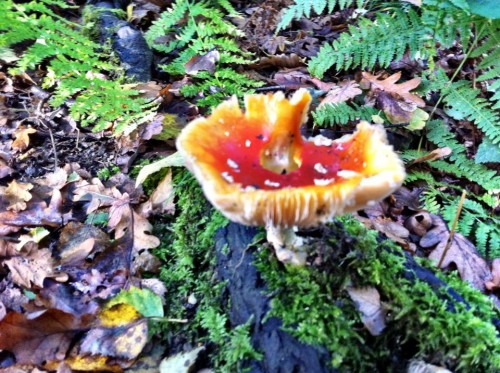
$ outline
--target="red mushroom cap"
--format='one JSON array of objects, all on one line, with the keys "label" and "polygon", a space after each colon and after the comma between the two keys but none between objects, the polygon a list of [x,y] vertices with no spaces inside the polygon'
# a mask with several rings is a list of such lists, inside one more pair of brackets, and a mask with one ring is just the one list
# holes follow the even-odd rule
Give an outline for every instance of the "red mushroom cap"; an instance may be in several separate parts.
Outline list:
[{"label": "red mushroom cap", "polygon": [[320,135],[306,140],[300,135],[300,126],[306,121],[311,95],[303,89],[296,92],[290,100],[286,99],[283,93],[245,96],[245,114],[241,110],[235,97],[215,108],[211,116],[194,120],[184,128],[177,141],[177,148],[185,158],[186,166],[194,173],[210,202],[232,221],[248,225],[270,225],[284,227],[299,226],[303,227],[312,226],[338,215],[358,210],[387,196],[401,185],[405,176],[403,164],[387,141],[384,128],[361,122],[354,133],[337,140],[330,140]]}]

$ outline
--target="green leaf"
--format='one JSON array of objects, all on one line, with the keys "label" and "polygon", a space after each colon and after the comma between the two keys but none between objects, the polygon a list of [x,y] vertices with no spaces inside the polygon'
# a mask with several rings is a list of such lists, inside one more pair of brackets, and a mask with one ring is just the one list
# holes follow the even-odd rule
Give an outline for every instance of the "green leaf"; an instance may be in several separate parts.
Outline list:
[{"label": "green leaf", "polygon": [[161,299],[156,293],[148,289],[140,289],[136,287],[132,287],[128,290],[121,290],[119,294],[109,301],[106,305],[109,308],[117,304],[127,304],[132,306],[141,314],[145,317],[163,317],[164,315],[163,307]]},{"label": "green leaf", "polygon": [[471,13],[483,16],[484,17],[492,19],[500,19],[500,6],[497,0],[467,0],[469,7]]},{"label": "green leaf", "polygon": [[489,138],[485,137],[482,142],[478,148],[477,153],[475,157],[475,162],[478,163],[496,162],[500,162],[500,146],[497,144],[493,144]]}]

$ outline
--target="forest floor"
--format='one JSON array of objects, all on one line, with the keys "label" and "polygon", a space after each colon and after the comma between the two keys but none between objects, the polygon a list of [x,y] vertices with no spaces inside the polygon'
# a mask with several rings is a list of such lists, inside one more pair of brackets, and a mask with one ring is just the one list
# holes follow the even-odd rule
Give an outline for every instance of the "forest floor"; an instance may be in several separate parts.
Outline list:
[{"label": "forest floor", "polygon": [[[387,363],[396,371],[427,362],[454,371],[499,371],[500,283],[500,136],[498,62],[490,62],[500,48],[499,20],[484,18],[472,3],[451,1],[440,7],[430,1],[397,1],[391,2],[319,1],[314,6],[293,0],[237,1],[138,0],[93,2],[44,0],[25,2],[8,0],[0,6],[0,369],[12,371],[121,371],[125,369],[170,372],[205,371],[279,371],[265,351],[266,345],[256,337],[255,317],[267,326],[264,314],[238,320],[233,306],[239,301],[226,268],[246,267],[247,275],[263,278],[265,298],[246,294],[239,308],[251,299],[285,325],[287,343],[296,338],[309,356],[316,353],[323,371],[382,371]],[[281,90],[287,97],[304,88],[314,97],[301,134],[306,138],[318,134],[334,139],[353,132],[361,119],[384,126],[389,141],[404,161],[407,177],[403,186],[384,200],[326,226],[300,232],[314,241],[305,269],[292,270],[275,260],[262,232],[235,227],[210,207],[176,151],[175,140],[186,124],[201,116],[209,116],[217,105],[235,95],[241,100],[246,93],[273,94]],[[441,328],[448,328],[423,348],[426,330]],[[422,330],[400,335],[391,331],[403,322]],[[434,324],[426,318],[426,305],[440,309]],[[431,288],[446,287],[448,293],[430,301]],[[320,298],[333,304],[331,309],[314,309]],[[241,250],[241,260],[233,262],[226,250]],[[435,28],[431,42],[424,36],[432,23]],[[331,337],[319,324],[338,330]],[[253,245],[252,255],[244,260],[247,245]],[[420,325],[406,320],[413,311]],[[301,370],[317,362],[300,361]],[[344,273],[335,280],[333,267]],[[409,40],[405,28],[415,28]],[[297,295],[288,299],[283,288]],[[344,324],[328,324],[335,318]]]}]

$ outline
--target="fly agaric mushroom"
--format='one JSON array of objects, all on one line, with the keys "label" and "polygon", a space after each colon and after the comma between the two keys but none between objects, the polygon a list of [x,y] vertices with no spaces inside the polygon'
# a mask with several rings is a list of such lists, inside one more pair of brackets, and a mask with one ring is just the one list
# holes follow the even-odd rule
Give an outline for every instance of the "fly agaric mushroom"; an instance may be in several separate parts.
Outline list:
[{"label": "fly agaric mushroom", "polygon": [[300,89],[288,100],[281,91],[274,94],[245,96],[245,113],[241,110],[235,97],[219,105],[208,118],[200,118],[193,121],[184,128],[177,140],[177,148],[183,156],[187,167],[199,181],[208,200],[230,220],[246,225],[262,225],[266,227],[268,239],[274,246],[278,259],[286,263],[303,264],[306,258],[306,253],[300,250],[301,240],[294,233],[295,227],[311,227],[328,220],[333,216],[355,211],[386,197],[401,185],[405,176],[403,164],[387,141],[383,127],[360,122],[355,133],[336,140],[331,140],[321,135],[305,139],[301,136],[300,127],[306,120],[311,97],[307,90]]}]

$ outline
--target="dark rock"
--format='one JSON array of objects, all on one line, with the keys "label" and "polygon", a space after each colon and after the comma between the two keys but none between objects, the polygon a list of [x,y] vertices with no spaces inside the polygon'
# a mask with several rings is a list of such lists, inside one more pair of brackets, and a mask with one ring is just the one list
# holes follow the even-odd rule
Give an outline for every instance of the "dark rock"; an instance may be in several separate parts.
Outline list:
[{"label": "dark rock", "polygon": [[216,235],[217,269],[219,280],[227,282],[227,288],[231,301],[231,307],[229,317],[232,326],[244,324],[252,317],[252,342],[255,349],[264,355],[262,361],[250,361],[247,366],[252,373],[287,373],[291,372],[300,373],[310,373],[335,372],[329,366],[330,357],[326,349],[315,347],[301,343],[294,337],[281,329],[283,323],[277,318],[273,317],[263,321],[265,316],[270,307],[270,298],[267,294],[266,286],[253,264],[254,254],[248,248],[257,232],[256,228],[251,228],[232,223],[219,230]]},{"label": "dark rock", "polygon": [[99,13],[101,32],[100,42],[103,43],[110,39],[113,47],[125,69],[128,77],[135,81],[146,82],[151,80],[151,70],[153,55],[141,32],[129,23],[117,17],[112,10],[122,8],[126,5],[127,1],[89,1],[88,4],[103,10]]}]

